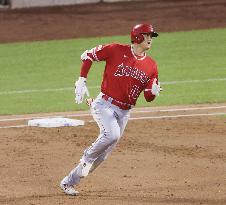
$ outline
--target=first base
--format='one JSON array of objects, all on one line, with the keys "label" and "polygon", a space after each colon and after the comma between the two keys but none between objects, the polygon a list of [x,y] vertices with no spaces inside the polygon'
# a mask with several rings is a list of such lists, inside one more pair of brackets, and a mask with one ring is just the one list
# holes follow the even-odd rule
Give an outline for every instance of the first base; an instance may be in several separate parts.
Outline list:
[{"label": "first base", "polygon": [[58,117],[56,118],[47,118],[37,119],[29,120],[28,122],[28,126],[47,127],[45,128],[56,127],[74,126],[82,126],[86,123],[82,120],[71,119],[67,118]]}]

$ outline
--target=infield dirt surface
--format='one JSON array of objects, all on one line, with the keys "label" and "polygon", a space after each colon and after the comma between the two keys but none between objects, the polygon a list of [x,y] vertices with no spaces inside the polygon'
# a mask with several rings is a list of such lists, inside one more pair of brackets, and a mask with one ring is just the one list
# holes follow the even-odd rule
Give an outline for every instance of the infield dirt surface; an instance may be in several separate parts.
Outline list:
[{"label": "infield dirt surface", "polygon": [[[94,141],[98,134],[99,130],[96,124],[91,121],[82,127],[42,128],[27,127],[19,128],[0,128],[0,172],[1,176],[0,189],[0,204],[7,205],[54,205],[91,204],[95,205],[136,204],[170,205],[177,204],[191,204],[226,205],[226,199],[226,120],[225,115],[219,115],[215,113],[226,113],[226,103],[218,104],[148,108],[150,112],[136,112],[132,117],[160,117],[154,119],[130,120],[123,137],[116,148],[107,160],[93,173],[81,182],[78,188],[80,195],[76,197],[67,196],[59,189],[59,182],[74,166],[79,160],[84,149]],[[135,23],[151,20],[158,32],[188,30],[197,29],[226,27],[226,1],[215,0],[175,1],[153,1],[147,2],[87,5],[68,7],[14,10],[0,10],[0,42],[11,42],[41,40],[60,39],[105,35],[126,35]],[[27,123],[27,120],[5,120],[10,118],[31,117],[35,115],[26,115],[22,116],[0,116],[0,127],[23,124]],[[83,118],[87,121],[91,120],[90,116]],[[142,108],[135,111],[146,111]],[[170,115],[178,117],[166,117]],[[164,109],[169,111],[159,111]]]}]

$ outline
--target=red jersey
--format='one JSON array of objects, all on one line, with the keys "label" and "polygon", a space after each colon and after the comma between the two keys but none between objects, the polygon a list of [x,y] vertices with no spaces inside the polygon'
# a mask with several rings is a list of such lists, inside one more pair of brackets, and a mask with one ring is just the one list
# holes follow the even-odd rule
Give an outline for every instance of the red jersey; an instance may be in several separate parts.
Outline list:
[{"label": "red jersey", "polygon": [[[128,45],[116,44],[110,44],[108,45],[100,45],[90,50],[83,53],[81,58],[84,62],[90,66],[92,61],[104,61],[106,62],[101,88],[101,92],[113,98],[118,101],[131,105],[135,105],[138,98],[142,91],[144,91],[144,94],[146,100],[149,101],[154,100],[155,96],[151,94],[152,83],[156,77],[158,81],[158,75],[157,66],[154,60],[150,57],[145,55],[141,57],[136,56],[133,51],[132,46]],[[85,72],[84,69],[81,72],[81,76],[85,78],[87,74],[89,69]],[[148,91],[143,90],[147,89]]]}]

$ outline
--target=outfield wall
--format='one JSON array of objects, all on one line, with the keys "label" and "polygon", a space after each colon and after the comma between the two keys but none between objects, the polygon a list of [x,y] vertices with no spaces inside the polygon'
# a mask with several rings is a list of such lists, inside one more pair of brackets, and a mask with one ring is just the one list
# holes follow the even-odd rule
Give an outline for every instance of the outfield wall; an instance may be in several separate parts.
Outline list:
[{"label": "outfield wall", "polygon": [[11,8],[21,8],[38,7],[52,6],[63,5],[69,5],[78,4],[95,3],[100,2],[100,0],[11,0]]},{"label": "outfield wall", "polygon": [[22,8],[37,7],[54,6],[66,5],[81,4],[91,3],[106,2],[115,2],[130,1],[134,1],[132,0],[11,0],[11,8]]}]

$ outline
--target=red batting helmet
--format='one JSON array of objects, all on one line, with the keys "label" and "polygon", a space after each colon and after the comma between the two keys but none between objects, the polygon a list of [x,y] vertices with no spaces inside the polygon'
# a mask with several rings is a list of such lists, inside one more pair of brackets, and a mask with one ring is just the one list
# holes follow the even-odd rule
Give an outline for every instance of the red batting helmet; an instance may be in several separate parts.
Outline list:
[{"label": "red batting helmet", "polygon": [[131,41],[132,43],[136,43],[139,44],[143,42],[144,38],[142,34],[144,34],[151,33],[153,38],[158,36],[158,33],[154,32],[154,30],[152,26],[153,25],[147,24],[139,24],[134,26],[131,32]]}]

